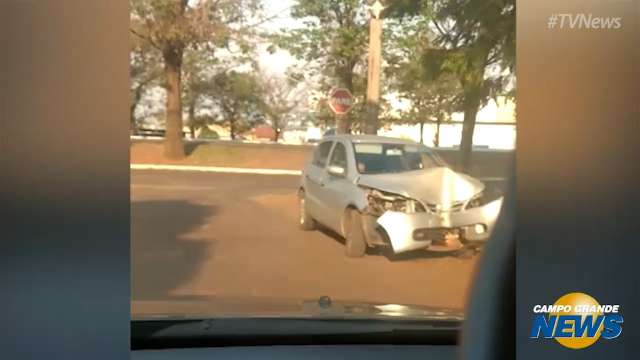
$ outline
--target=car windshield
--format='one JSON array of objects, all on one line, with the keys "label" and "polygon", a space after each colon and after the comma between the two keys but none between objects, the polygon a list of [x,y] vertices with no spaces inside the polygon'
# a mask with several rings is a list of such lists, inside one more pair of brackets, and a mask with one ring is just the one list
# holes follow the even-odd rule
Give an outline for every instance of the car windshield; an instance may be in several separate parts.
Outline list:
[{"label": "car windshield", "polygon": [[379,143],[356,143],[353,145],[355,154],[356,167],[359,173],[366,174],[396,173],[446,166],[443,160],[426,147],[417,145],[407,144]]}]

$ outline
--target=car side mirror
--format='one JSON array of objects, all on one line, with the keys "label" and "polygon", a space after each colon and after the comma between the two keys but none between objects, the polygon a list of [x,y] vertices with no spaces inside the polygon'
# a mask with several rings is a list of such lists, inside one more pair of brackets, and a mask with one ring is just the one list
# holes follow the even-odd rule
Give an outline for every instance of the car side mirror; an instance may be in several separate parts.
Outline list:
[{"label": "car side mirror", "polygon": [[346,173],[346,169],[344,167],[335,165],[331,165],[327,168],[327,172],[331,175],[339,177],[344,177]]}]

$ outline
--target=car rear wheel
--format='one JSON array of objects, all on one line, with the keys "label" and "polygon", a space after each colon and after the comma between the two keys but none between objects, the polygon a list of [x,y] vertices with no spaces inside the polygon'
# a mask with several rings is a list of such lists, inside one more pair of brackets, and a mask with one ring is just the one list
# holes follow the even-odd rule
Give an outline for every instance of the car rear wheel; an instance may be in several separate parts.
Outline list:
[{"label": "car rear wheel", "polygon": [[349,257],[364,257],[366,249],[366,244],[364,236],[362,217],[358,211],[354,209],[347,210],[346,217],[347,222],[345,228],[345,239],[346,255]]},{"label": "car rear wheel", "polygon": [[299,194],[298,208],[299,210],[299,226],[302,230],[309,231],[316,229],[316,223],[314,219],[310,217],[308,211],[307,212],[306,199],[305,193],[302,189]]}]

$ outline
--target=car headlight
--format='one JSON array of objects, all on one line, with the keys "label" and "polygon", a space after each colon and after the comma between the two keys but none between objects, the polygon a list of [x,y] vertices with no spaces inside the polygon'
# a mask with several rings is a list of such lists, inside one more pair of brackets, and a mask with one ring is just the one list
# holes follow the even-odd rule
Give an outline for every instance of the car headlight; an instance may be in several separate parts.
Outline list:
[{"label": "car headlight", "polygon": [[467,202],[465,209],[470,209],[484,206],[497,199],[502,195],[497,192],[492,192],[490,193],[486,191],[482,191],[474,196],[472,199]]},{"label": "car headlight", "polygon": [[367,197],[368,209],[371,214],[378,216],[387,211],[392,211],[408,213],[423,212],[425,211],[424,206],[416,200],[399,195],[385,192],[375,189],[365,187],[361,187],[365,192]]},{"label": "car headlight", "polygon": [[469,209],[482,206],[484,201],[484,192],[481,192],[473,196],[473,198],[469,200],[465,208]]}]

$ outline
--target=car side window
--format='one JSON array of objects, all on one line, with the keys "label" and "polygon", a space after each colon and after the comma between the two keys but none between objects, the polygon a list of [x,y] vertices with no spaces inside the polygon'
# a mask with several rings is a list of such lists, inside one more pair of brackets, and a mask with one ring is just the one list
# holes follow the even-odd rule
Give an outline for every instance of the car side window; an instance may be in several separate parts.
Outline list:
[{"label": "car side window", "polygon": [[324,167],[325,166],[333,143],[331,141],[327,141],[319,144],[314,152],[313,163],[315,165],[320,167]]},{"label": "car side window", "polygon": [[335,147],[333,151],[329,165],[332,166],[338,166],[344,168],[346,171],[347,167],[347,155],[346,148],[343,144],[338,142]]}]

